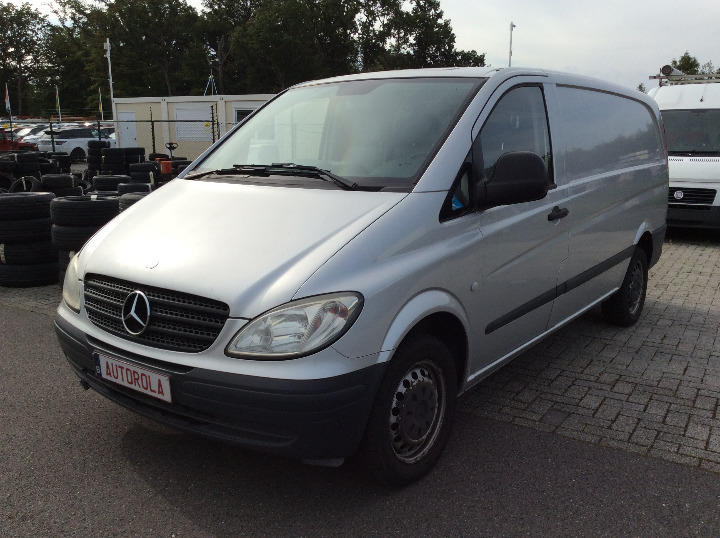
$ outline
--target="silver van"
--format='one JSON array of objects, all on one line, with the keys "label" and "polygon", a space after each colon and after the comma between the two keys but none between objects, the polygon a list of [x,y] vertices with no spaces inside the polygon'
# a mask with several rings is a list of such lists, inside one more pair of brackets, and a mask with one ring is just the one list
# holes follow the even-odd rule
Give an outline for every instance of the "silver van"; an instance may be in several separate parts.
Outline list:
[{"label": "silver van", "polygon": [[179,177],[122,213],[91,238],[68,267],[55,327],[63,350],[83,385],[138,413],[187,431],[315,463],[337,464],[357,452],[382,480],[399,485],[419,478],[435,464],[449,437],[456,399],[503,364],[592,307],[600,304],[608,322],[626,326],[638,320],[644,304],[648,270],[659,258],[664,237],[668,189],[668,167],[658,108],[651,97],[597,80],[534,69],[459,68],[361,74],[299,84],[278,95],[206,151]]}]

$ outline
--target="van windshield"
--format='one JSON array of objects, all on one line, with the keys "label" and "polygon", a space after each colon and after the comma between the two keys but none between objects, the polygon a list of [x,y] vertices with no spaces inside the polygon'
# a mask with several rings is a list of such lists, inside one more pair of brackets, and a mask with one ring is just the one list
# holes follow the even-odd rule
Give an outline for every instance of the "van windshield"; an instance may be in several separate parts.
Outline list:
[{"label": "van windshield", "polygon": [[293,163],[299,166],[314,166],[351,180],[364,187],[411,188],[436,152],[468,103],[486,79],[484,78],[440,78],[378,79],[326,83],[290,89],[256,113],[194,169],[192,173],[229,168],[238,165],[269,165],[279,163]]},{"label": "van windshield", "polygon": [[668,141],[668,150],[670,154],[693,154],[720,155],[720,109],[693,109],[691,110],[663,110],[662,114]]}]

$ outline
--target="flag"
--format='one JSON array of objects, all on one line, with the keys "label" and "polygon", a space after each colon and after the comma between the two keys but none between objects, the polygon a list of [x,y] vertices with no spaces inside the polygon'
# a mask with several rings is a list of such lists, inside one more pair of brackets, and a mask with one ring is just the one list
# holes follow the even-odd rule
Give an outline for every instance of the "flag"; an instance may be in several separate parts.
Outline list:
[{"label": "flag", "polygon": [[62,119],[60,105],[59,95],[59,91],[57,85],[55,86],[56,92],[56,108],[58,112],[59,120],[61,123]]},{"label": "flag", "polygon": [[7,83],[5,83],[5,107],[8,114],[11,114],[11,108],[9,94],[8,90]]}]

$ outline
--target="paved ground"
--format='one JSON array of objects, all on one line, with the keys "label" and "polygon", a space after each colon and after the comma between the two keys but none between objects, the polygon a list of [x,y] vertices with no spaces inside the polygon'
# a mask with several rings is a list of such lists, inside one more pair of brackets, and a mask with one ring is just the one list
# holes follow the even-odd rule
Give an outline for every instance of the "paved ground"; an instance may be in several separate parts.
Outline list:
[{"label": "paved ground", "polygon": [[460,401],[458,427],[438,468],[424,481],[398,492],[377,487],[353,464],[334,470],[308,467],[174,432],[129,413],[91,391],[83,392],[62,359],[48,320],[60,296],[59,287],[0,291],[0,535],[19,535],[59,533],[200,535],[235,534],[510,534],[697,535],[717,536],[720,531],[720,416],[720,237],[677,232],[669,237],[661,262],[653,269],[644,316],[637,326],[621,330],[605,325],[597,312],[589,313],[492,376]]}]

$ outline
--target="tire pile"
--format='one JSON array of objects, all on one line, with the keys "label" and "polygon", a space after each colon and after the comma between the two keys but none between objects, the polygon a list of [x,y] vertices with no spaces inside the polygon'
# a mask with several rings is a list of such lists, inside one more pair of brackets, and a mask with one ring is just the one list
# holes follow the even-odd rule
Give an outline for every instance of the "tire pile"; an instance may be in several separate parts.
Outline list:
[{"label": "tire pile", "polygon": [[56,197],[53,193],[8,193],[0,196],[0,286],[21,287],[51,284],[57,281],[58,269],[58,252],[51,242],[49,210],[51,201]]},{"label": "tire pile", "polygon": [[84,195],[55,198],[50,204],[50,213],[52,242],[58,253],[58,280],[62,283],[68,263],[74,254],[83,246],[85,242],[103,226],[119,213],[119,199],[115,196]]},{"label": "tire pile", "polygon": [[97,140],[88,141],[87,174],[89,178],[91,178],[100,172],[102,159],[101,156],[101,150],[104,148],[109,148],[111,144],[107,141]]},{"label": "tire pile", "polygon": [[44,174],[63,173],[61,172],[69,173],[70,169],[70,157],[65,153],[60,152],[50,153],[35,151],[28,152],[11,153],[0,155],[0,188],[8,189],[13,180],[24,177],[32,176],[38,179]]},{"label": "tire pile", "polygon": [[123,175],[128,174],[130,164],[142,163],[145,159],[145,149],[141,147],[121,148],[115,148],[105,147],[101,149],[101,165],[100,170],[103,175]]},{"label": "tire pile", "polygon": [[[0,156],[0,286],[27,286],[44,285],[63,281],[66,268],[71,258],[91,236],[120,212],[125,210],[155,189],[170,181],[191,162],[178,156],[170,162],[171,174],[163,174],[159,163],[154,161],[144,162],[144,148],[110,148],[107,141],[91,141],[88,145],[88,169],[85,175],[69,173],[70,158],[67,154],[32,152]],[[167,155],[150,153],[149,158],[167,160]]]}]

